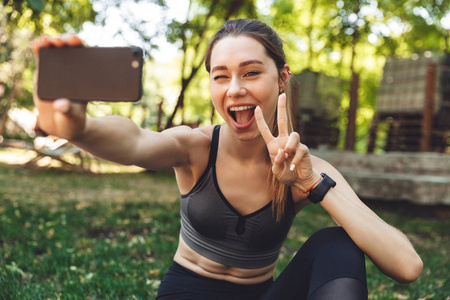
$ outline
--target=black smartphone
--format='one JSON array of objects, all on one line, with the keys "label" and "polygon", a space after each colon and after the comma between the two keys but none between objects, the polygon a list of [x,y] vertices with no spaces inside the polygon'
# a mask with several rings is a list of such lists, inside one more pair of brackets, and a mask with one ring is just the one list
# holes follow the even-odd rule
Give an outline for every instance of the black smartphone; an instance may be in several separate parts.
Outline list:
[{"label": "black smartphone", "polygon": [[39,54],[39,65],[37,91],[38,97],[43,100],[54,100],[60,98],[67,98],[71,100],[84,101],[137,102],[142,96],[142,80],[143,50],[138,47],[67,47],[65,48],[41,48]]}]

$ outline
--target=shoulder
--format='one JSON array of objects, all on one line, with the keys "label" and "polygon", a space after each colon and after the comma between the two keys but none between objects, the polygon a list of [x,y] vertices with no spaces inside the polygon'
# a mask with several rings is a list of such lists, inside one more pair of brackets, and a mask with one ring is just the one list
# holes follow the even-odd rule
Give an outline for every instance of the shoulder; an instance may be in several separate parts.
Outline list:
[{"label": "shoulder", "polygon": [[215,126],[216,125],[211,125],[209,126],[205,126],[194,129],[196,131],[204,137],[205,137],[210,141],[211,141],[213,133]]},{"label": "shoulder", "polygon": [[173,130],[172,132],[166,132],[176,137],[178,147],[185,149],[186,153],[186,159],[183,163],[173,166],[176,173],[177,182],[181,193],[184,194],[188,193],[194,186],[202,175],[208,164],[210,148],[213,131],[214,126],[210,126],[193,129],[188,127],[183,126]]},{"label": "shoulder", "polygon": [[179,143],[182,147],[189,146],[205,146],[205,145],[209,146],[212,136],[213,126],[209,126],[196,128],[187,127],[189,126],[179,126],[167,129],[160,133],[165,136],[170,137]]},{"label": "shoulder", "polygon": [[214,126],[208,126],[196,128],[191,128],[187,126],[178,126],[173,128],[168,129],[162,132],[163,135],[167,135],[171,137],[174,141],[176,143],[176,147],[180,149],[181,151],[186,153],[186,161],[182,165],[186,166],[199,165],[197,164],[203,165],[205,160],[209,157],[209,151],[213,132]]}]

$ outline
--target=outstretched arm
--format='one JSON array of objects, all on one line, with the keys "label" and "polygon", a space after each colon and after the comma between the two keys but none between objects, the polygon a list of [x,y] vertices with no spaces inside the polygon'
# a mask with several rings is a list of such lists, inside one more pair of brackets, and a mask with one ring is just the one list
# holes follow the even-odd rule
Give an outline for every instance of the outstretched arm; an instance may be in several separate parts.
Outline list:
[{"label": "outstretched arm", "polygon": [[[66,139],[89,152],[101,158],[123,164],[133,164],[150,169],[159,169],[180,166],[188,163],[190,145],[195,142],[198,132],[186,127],[174,128],[161,133],[141,129],[129,119],[117,116],[113,116],[102,118],[87,118],[86,113],[87,103],[74,102],[67,99],[58,99],[54,101],[43,101],[38,97],[36,87],[34,93],[34,101],[39,113],[38,119],[40,127],[47,133]],[[33,42],[32,48],[37,60],[39,59],[39,50],[43,47],[59,47],[82,46],[82,41],[75,35],[63,35],[56,38],[51,38],[47,36],[43,36]]]}]

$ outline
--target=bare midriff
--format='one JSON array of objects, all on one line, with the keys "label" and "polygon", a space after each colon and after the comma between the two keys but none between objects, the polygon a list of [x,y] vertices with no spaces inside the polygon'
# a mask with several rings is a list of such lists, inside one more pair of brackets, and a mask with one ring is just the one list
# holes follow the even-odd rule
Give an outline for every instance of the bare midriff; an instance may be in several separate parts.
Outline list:
[{"label": "bare midriff", "polygon": [[177,263],[190,270],[202,276],[215,279],[228,281],[234,283],[247,285],[260,283],[270,279],[273,275],[277,262],[265,267],[256,269],[245,269],[224,265],[213,261],[199,254],[190,248],[183,240],[181,236],[180,237],[179,244],[174,259]]}]

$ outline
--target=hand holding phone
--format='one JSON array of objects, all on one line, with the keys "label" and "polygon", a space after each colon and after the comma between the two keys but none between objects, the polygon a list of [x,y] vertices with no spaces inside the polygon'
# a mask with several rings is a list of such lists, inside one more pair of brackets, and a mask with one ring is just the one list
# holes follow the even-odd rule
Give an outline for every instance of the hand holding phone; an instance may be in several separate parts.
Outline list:
[{"label": "hand holding phone", "polygon": [[[70,140],[82,134],[86,126],[86,110],[87,102],[75,102],[64,98],[53,101],[42,101],[38,96],[36,84],[38,80],[37,76],[39,72],[36,69],[35,76],[35,87],[33,91],[33,99],[38,112],[37,126],[49,134]],[[34,54],[37,62],[39,61],[40,50],[45,48],[52,47],[60,48],[61,47],[80,47],[84,45],[80,38],[73,34],[65,34],[54,38],[44,35],[33,41],[32,48]]]},{"label": "hand holding phone", "polygon": [[[38,119],[39,125],[46,133],[70,140],[83,134],[87,126],[86,109],[87,101],[93,100],[116,101],[136,101],[140,95],[142,61],[138,68],[133,68],[133,73],[139,75],[133,78],[134,94],[130,92],[129,86],[125,90],[133,96],[118,99],[113,90],[117,90],[117,85],[113,84],[107,88],[102,89],[106,92],[99,97],[91,95],[92,88],[99,95],[99,85],[92,87],[92,83],[98,82],[98,77],[102,78],[116,75],[122,72],[105,74],[105,69],[102,69],[104,76],[92,76],[96,70],[97,63],[86,63],[86,57],[81,58],[84,62],[78,60],[78,64],[74,64],[74,58],[79,56],[82,51],[78,51],[71,57],[60,53],[67,53],[74,49],[94,49],[83,47],[83,43],[79,37],[73,34],[64,34],[54,38],[44,35],[35,40],[31,46],[38,63],[39,68],[36,72],[36,76],[34,92],[34,101],[39,113]],[[74,73],[91,76],[87,85],[76,85],[73,77]],[[133,56],[130,65],[136,58],[136,50],[130,57],[130,51],[122,52],[120,60],[126,60]],[[70,50],[62,52],[58,51],[57,56],[47,55],[55,52],[51,50]],[[58,60],[62,63],[56,64],[56,57],[65,57],[65,61]],[[63,87],[68,84],[72,84],[70,90]],[[81,76],[81,80],[86,81],[87,76]],[[41,53],[46,57],[41,60]],[[56,85],[57,89],[49,88]],[[111,55],[108,61],[111,65]],[[75,92],[73,95],[67,91]],[[50,64],[46,63],[50,60]]]}]

